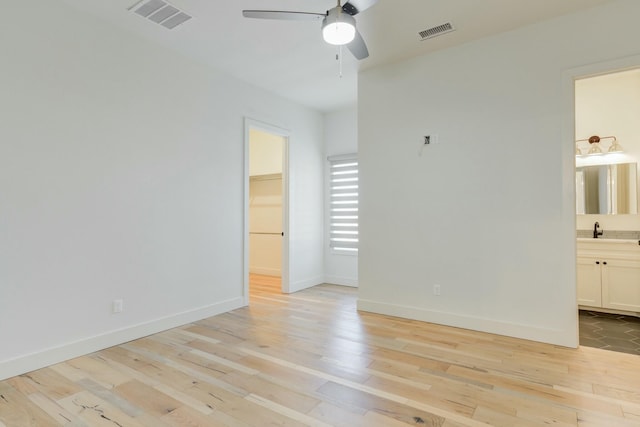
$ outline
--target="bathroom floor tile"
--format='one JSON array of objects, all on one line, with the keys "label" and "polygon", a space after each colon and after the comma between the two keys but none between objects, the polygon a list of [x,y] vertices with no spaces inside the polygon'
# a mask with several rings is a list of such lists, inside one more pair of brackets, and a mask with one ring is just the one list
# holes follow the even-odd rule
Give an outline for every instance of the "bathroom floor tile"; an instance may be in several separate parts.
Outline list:
[{"label": "bathroom floor tile", "polygon": [[629,316],[618,315],[582,310],[579,311],[579,322],[580,332],[579,337],[580,345],[627,353],[640,355],[640,318]]}]

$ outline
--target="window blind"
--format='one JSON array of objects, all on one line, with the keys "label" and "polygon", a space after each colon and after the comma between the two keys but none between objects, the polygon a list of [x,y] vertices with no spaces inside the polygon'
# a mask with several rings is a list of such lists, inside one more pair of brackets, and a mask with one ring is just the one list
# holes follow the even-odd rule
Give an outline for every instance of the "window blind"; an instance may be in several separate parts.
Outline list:
[{"label": "window blind", "polygon": [[330,247],[337,250],[357,252],[359,239],[358,234],[358,198],[359,194],[358,171],[358,158],[354,156],[341,156],[337,158],[330,158],[330,213]]}]

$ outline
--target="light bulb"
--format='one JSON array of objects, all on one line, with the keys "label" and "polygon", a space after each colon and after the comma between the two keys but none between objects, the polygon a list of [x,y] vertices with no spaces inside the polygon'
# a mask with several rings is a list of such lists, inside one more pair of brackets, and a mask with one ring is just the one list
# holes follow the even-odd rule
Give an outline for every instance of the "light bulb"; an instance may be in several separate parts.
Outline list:
[{"label": "light bulb", "polygon": [[623,150],[623,149],[620,144],[619,145],[616,139],[614,139],[614,141],[610,147],[609,146],[608,152],[611,153],[618,152],[622,152]]},{"label": "light bulb", "polygon": [[349,23],[343,22],[334,22],[327,25],[323,28],[323,37],[326,42],[333,45],[344,45],[350,43],[354,39],[355,35],[355,27]]},{"label": "light bulb", "polygon": [[594,143],[591,143],[590,150],[588,151],[588,155],[598,155],[603,154],[602,150],[598,142]]}]

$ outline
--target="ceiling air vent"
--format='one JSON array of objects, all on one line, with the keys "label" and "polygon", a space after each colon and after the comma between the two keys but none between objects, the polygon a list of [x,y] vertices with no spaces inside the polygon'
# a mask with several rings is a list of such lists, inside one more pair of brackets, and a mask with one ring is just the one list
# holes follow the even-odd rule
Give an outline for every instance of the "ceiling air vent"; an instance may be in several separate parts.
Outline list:
[{"label": "ceiling air vent", "polygon": [[421,31],[418,33],[421,41],[436,37],[447,33],[455,31],[452,23],[449,22]]},{"label": "ceiling air vent", "polygon": [[169,29],[173,29],[193,17],[165,1],[163,0],[141,0],[132,6],[129,10],[162,26]]}]

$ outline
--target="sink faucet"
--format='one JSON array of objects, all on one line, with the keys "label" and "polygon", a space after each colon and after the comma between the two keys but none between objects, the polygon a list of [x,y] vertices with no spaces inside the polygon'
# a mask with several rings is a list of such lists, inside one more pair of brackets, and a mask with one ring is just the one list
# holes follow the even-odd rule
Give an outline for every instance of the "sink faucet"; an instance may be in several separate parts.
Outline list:
[{"label": "sink faucet", "polygon": [[598,231],[598,230],[600,227],[599,223],[595,221],[593,233],[593,238],[597,240],[598,236],[602,236],[603,235],[603,231]]}]

